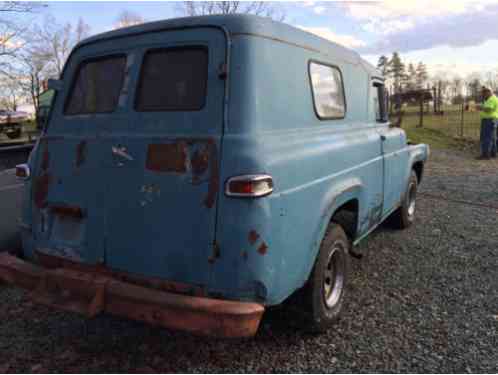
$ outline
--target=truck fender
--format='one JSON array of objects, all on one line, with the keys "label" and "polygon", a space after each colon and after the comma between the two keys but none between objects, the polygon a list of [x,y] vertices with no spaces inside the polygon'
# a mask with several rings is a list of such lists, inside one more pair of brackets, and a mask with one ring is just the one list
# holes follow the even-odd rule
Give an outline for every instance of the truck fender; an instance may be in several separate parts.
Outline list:
[{"label": "truck fender", "polygon": [[310,251],[304,266],[302,284],[306,283],[310,275],[320,248],[321,243],[330,222],[337,209],[347,202],[353,199],[357,199],[360,205],[363,200],[364,188],[360,178],[350,178],[332,186],[326,194],[325,193],[320,206],[320,217],[319,224],[314,233]]},{"label": "truck fender", "polygon": [[409,146],[408,167],[406,171],[406,175],[404,176],[405,186],[407,185],[412,170],[414,165],[418,162],[425,163],[428,157],[429,151],[427,145],[423,144],[413,145]]}]

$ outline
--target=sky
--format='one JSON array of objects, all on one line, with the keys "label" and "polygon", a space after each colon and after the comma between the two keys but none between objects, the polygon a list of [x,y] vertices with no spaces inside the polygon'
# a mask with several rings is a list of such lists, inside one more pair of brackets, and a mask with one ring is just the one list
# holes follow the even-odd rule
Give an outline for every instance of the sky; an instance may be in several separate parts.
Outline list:
[{"label": "sky", "polygon": [[[275,2],[286,14],[285,22],[332,40],[355,50],[374,65],[381,54],[391,55],[393,51],[398,51],[405,63],[422,61],[428,65],[429,73],[466,76],[474,72],[494,71],[498,72],[498,0],[465,1],[461,0],[384,0],[386,1],[326,2],[303,1],[299,2]],[[112,29],[119,14],[125,9],[139,14],[148,21],[182,16],[179,2],[76,2],[48,1],[48,7],[39,14],[35,22],[39,22],[50,13],[60,23],[70,22],[75,24],[81,16],[90,27],[92,35]]]}]

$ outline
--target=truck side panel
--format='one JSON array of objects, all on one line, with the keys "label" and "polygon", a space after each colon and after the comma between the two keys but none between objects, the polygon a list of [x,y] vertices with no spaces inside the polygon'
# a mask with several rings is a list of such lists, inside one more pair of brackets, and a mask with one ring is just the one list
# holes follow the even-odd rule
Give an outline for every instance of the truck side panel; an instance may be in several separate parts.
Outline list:
[{"label": "truck side panel", "polygon": [[[219,204],[217,238],[221,256],[212,266],[210,287],[229,296],[243,295],[247,298],[259,298],[270,304],[278,304],[306,281],[317,253],[326,225],[341,199],[341,194],[359,202],[359,235],[379,222],[382,212],[382,156],[377,124],[367,119],[368,76],[362,67],[280,42],[253,36],[236,36],[232,49],[229,121],[223,141],[222,182],[237,174],[264,173],[273,176],[275,189],[272,195],[255,200],[245,200],[222,197]],[[346,119],[321,121],[314,114],[308,70],[309,60],[320,61],[338,66],[343,74],[348,109]],[[275,63],[277,57],[283,63]]]}]

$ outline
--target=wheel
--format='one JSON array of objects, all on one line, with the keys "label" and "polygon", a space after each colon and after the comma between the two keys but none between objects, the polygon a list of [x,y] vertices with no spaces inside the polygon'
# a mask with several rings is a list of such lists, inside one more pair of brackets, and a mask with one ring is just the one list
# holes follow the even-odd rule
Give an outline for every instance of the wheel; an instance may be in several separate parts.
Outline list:
[{"label": "wheel", "polygon": [[324,332],[338,319],[343,308],[349,269],[349,253],[350,242],[344,230],[339,224],[331,223],[327,229],[326,235],[322,241],[317,259],[310,277],[304,291],[304,308],[309,328],[314,332]]},{"label": "wheel", "polygon": [[401,206],[394,212],[389,220],[393,227],[400,229],[404,229],[409,227],[413,222],[415,217],[416,205],[416,197],[418,185],[418,179],[416,173],[412,170],[408,184],[407,189],[402,199]]},{"label": "wheel", "polygon": [[5,132],[6,136],[10,139],[16,139],[20,137],[22,132],[20,127],[18,128],[12,128],[6,131]]}]

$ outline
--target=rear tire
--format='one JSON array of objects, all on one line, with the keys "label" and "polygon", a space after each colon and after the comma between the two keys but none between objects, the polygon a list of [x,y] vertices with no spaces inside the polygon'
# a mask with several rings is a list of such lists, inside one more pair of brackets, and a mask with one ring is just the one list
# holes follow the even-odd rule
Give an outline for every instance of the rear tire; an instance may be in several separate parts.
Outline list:
[{"label": "rear tire", "polygon": [[339,318],[344,306],[349,269],[349,264],[350,260],[349,253],[350,242],[343,228],[338,224],[334,223],[330,223],[321,244],[319,253],[309,280],[306,285],[304,291],[304,307],[307,320],[307,325],[311,331],[321,333],[325,332]]},{"label": "rear tire", "polygon": [[403,199],[401,205],[392,215],[389,220],[393,227],[397,229],[405,229],[412,225],[414,221],[415,217],[416,205],[416,197],[418,185],[418,179],[416,173],[412,170],[406,191],[402,199]]}]

